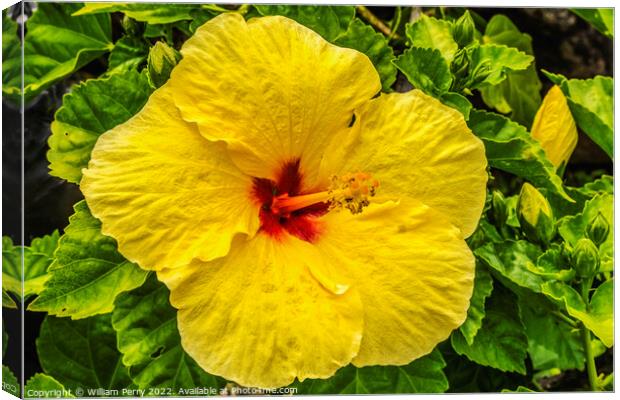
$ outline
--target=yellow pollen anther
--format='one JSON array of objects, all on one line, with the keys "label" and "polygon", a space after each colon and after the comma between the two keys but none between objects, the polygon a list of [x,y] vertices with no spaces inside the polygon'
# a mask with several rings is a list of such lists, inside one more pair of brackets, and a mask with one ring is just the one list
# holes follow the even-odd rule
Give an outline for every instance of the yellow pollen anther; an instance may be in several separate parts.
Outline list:
[{"label": "yellow pollen anther", "polygon": [[353,174],[347,174],[340,177],[336,176],[332,176],[332,184],[329,191],[331,195],[330,200],[330,209],[343,208],[348,209],[351,213],[356,214],[361,213],[364,207],[368,206],[370,202],[369,198],[374,196],[379,185],[378,181],[372,178],[372,174],[360,172]]},{"label": "yellow pollen anther", "polygon": [[362,213],[364,207],[370,204],[370,197],[374,196],[380,183],[368,173],[359,172],[352,174],[348,174],[341,176],[333,176],[331,179],[331,185],[327,191],[295,196],[290,196],[286,193],[273,198],[270,210],[275,214],[284,215],[320,203],[328,203],[330,210],[345,208],[354,214]]}]

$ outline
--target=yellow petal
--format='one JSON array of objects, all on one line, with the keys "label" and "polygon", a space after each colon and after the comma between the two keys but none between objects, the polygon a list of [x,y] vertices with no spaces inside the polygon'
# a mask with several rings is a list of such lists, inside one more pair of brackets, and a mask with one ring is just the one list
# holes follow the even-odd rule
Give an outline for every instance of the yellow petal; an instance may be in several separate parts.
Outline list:
[{"label": "yellow petal", "polygon": [[184,349],[208,372],[236,382],[244,386],[271,388],[288,385],[297,377],[301,380],[308,378],[326,378],[332,376],[338,368],[348,364],[358,351],[363,325],[361,303],[357,292],[351,289],[338,296],[326,290],[313,278],[306,265],[313,250],[310,244],[290,236],[277,240],[262,233],[247,241],[242,236],[236,239],[228,256],[208,263],[195,262],[187,268],[158,272],[158,278],[168,284],[171,291],[171,304],[178,309],[178,325]]},{"label": "yellow petal", "polygon": [[300,158],[306,187],[314,187],[318,180],[318,167],[325,148],[331,138],[348,130],[354,109],[367,101],[381,89],[380,79],[369,59],[357,51],[333,46],[309,29],[285,17],[268,17],[252,19],[248,23],[238,14],[223,14],[211,20],[197,30],[181,49],[183,59],[173,72],[170,81],[174,91],[174,98],[185,119],[197,123],[203,136],[213,140],[227,141],[234,162],[249,175],[273,179],[275,174],[285,162]]},{"label": "yellow petal", "polygon": [[474,258],[459,229],[454,226],[441,214],[415,200],[401,199],[400,203],[390,202],[378,205],[372,204],[360,214],[354,215],[347,212],[331,212],[323,218],[325,233],[314,245],[321,253],[324,259],[338,266],[342,273],[350,278],[351,290],[358,290],[364,309],[364,330],[360,350],[352,363],[359,367],[370,365],[403,365],[430,352],[439,343],[449,337],[450,333],[464,322],[473,288]]},{"label": "yellow petal", "polygon": [[540,142],[548,158],[557,169],[562,165],[567,163],[577,144],[578,136],[575,122],[568,106],[566,98],[559,87],[555,85],[549,91],[545,97],[535,117],[532,128],[531,135]]},{"label": "yellow petal", "polygon": [[442,104],[437,100],[417,90],[408,92],[383,95],[369,103],[357,113],[359,134],[347,143],[335,141],[326,152],[333,157],[340,157],[345,160],[341,167],[341,171],[351,172],[362,171],[371,173],[380,183],[379,194],[391,196],[408,196],[416,199],[446,215],[452,223],[461,229],[466,238],[476,229],[485,202],[487,175],[487,163],[483,144],[470,130],[459,112]]},{"label": "yellow petal", "polygon": [[81,189],[93,214],[102,221],[102,233],[116,238],[122,255],[146,269],[158,269],[188,264],[194,258],[209,260],[226,254],[235,233],[255,233],[258,228],[258,205],[251,200],[252,180],[238,169],[228,157],[223,143],[211,143],[202,137],[195,126],[183,121],[171,98],[169,87],[165,85],[153,94],[141,112],[128,121],[103,134],[98,140],[92,154],[88,169],[84,170]]}]

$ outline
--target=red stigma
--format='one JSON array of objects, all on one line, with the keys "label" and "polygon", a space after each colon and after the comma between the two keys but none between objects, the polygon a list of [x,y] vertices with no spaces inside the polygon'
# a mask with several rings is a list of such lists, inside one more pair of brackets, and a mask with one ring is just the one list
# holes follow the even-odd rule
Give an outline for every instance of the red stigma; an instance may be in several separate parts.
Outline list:
[{"label": "red stigma", "polygon": [[283,164],[277,176],[276,181],[262,178],[254,178],[253,195],[257,203],[261,208],[259,214],[261,224],[260,231],[265,233],[277,239],[281,238],[284,233],[288,233],[308,242],[313,242],[318,238],[321,232],[321,226],[317,218],[328,211],[328,203],[320,203],[285,214],[272,209],[273,197],[285,194],[292,196],[303,195],[302,188],[303,176],[300,170],[300,160],[296,159]]}]

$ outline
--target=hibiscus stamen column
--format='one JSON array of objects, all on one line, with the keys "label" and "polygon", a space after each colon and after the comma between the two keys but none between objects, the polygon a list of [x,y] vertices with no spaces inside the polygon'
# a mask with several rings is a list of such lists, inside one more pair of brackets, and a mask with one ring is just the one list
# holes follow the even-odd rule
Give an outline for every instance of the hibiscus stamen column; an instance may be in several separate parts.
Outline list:
[{"label": "hibiscus stamen column", "polygon": [[331,180],[331,185],[329,189],[325,191],[295,196],[290,196],[286,193],[279,196],[274,197],[271,206],[271,212],[283,215],[320,203],[328,203],[331,209],[342,208],[346,208],[354,214],[361,213],[364,207],[370,204],[369,198],[376,194],[376,190],[379,186],[379,182],[368,173],[359,172],[354,174],[348,174],[341,176],[333,176]]}]

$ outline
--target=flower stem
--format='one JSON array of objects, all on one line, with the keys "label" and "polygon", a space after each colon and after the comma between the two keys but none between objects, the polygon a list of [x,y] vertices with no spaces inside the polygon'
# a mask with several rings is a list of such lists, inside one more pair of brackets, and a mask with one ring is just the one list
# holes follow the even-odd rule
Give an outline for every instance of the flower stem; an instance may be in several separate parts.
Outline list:
[{"label": "flower stem", "polygon": [[561,320],[573,328],[578,328],[578,324],[573,320],[561,312],[557,311],[553,311],[552,314],[556,316]]},{"label": "flower stem", "polygon": [[393,39],[396,34],[396,31],[399,29],[402,17],[402,8],[400,7],[396,7],[395,16],[390,26],[390,28],[392,32],[388,37],[388,41]]},{"label": "flower stem", "polygon": [[366,7],[362,5],[356,6],[358,14],[378,30],[391,39],[399,39],[400,37],[397,33],[392,31],[382,20],[375,15]]},{"label": "flower stem", "polygon": [[[586,365],[589,383],[590,387],[592,391],[599,391],[597,383],[597,374],[593,351],[590,331],[586,326],[582,324],[581,332],[583,341],[586,359]],[[581,284],[581,295],[587,307],[589,307],[589,292],[591,288],[593,280],[591,277],[583,280]]]}]

